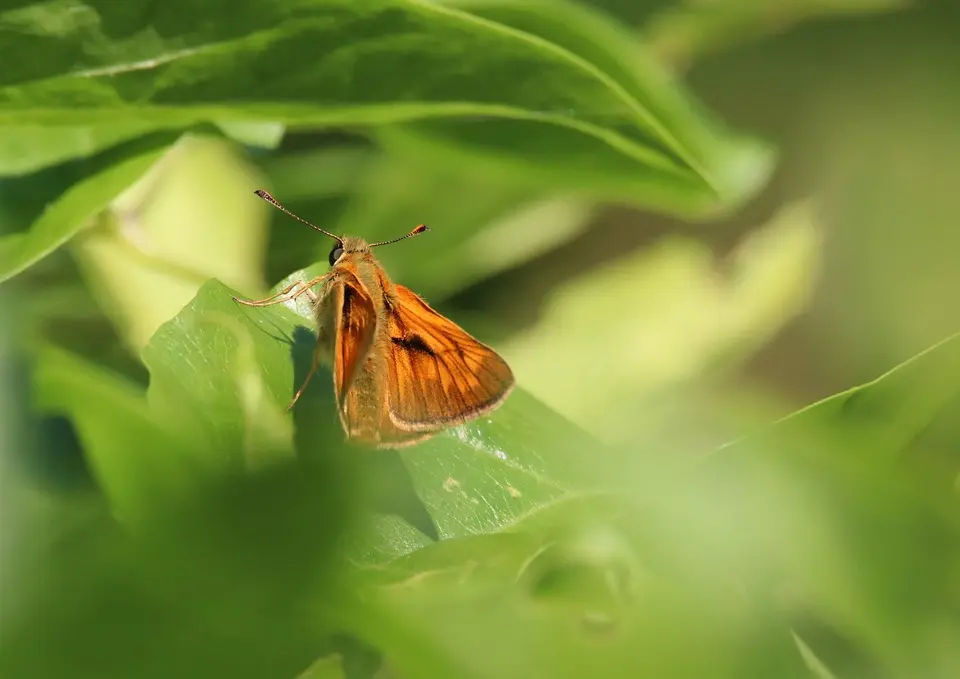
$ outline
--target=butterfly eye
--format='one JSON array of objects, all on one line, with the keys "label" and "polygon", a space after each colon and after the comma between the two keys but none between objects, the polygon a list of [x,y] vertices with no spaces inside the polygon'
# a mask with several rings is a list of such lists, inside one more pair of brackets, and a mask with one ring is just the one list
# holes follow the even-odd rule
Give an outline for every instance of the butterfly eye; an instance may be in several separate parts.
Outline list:
[{"label": "butterfly eye", "polygon": [[344,251],[342,246],[338,245],[331,250],[329,257],[329,262],[332,267],[340,258],[343,254]]}]

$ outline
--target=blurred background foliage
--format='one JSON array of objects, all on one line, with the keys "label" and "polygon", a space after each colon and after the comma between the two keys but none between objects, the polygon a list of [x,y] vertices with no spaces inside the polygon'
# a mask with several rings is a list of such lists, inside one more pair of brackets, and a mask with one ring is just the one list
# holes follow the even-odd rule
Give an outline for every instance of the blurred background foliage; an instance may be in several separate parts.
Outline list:
[{"label": "blurred background foliage", "polygon": [[[960,159],[960,8],[953,3],[915,0],[315,0],[199,1],[4,0],[0,5],[0,329],[0,674],[5,677],[223,676],[250,677],[960,677],[960,549],[956,494],[960,408],[960,320],[956,308]],[[262,204],[251,192],[262,186],[314,224],[372,240],[397,236],[424,221],[431,234],[378,252],[389,273],[504,354],[516,372],[519,388],[496,414],[397,453],[359,451],[345,443],[322,377],[288,416],[283,409],[308,368],[313,339],[309,308],[239,309],[230,295],[261,297],[292,279],[325,271],[330,242]]]}]

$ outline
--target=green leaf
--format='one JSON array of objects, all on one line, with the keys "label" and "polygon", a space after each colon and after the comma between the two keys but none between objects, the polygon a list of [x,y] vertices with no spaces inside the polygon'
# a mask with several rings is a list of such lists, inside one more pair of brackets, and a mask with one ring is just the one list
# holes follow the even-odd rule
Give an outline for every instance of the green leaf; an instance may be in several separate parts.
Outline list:
[{"label": "green leaf", "polygon": [[839,431],[853,437],[867,437],[870,442],[869,455],[879,457],[894,457],[910,452],[910,446],[921,437],[923,431],[960,395],[960,335],[954,335],[929,348],[871,382],[840,393],[804,408],[779,422],[770,430],[773,436],[788,436],[792,431],[815,430]]},{"label": "green leaf", "polygon": [[586,515],[583,504],[562,502],[544,510],[535,518],[567,529],[545,537],[522,522],[506,533],[443,541],[370,574],[359,587],[363,603],[356,608],[353,632],[382,649],[388,662],[403,677],[530,677],[637,676],[716,677],[757,676],[806,677],[806,671],[785,626],[755,600],[730,594],[733,579],[719,573],[713,582],[700,582],[662,571],[652,572],[634,544],[605,519],[584,525]]},{"label": "green leaf", "polygon": [[92,156],[114,145],[139,137],[157,129],[155,124],[132,120],[108,125],[73,126],[54,126],[34,124],[24,124],[6,125],[0,128],[0,176],[17,175],[35,171],[70,160]]},{"label": "green leaf", "polygon": [[[3,126],[0,130],[0,177],[28,173],[67,161],[91,157],[112,146],[167,127],[182,127],[177,124],[165,125],[133,119],[105,124],[77,126],[67,125],[43,125],[27,123]],[[277,123],[227,122],[217,126],[229,137],[253,147],[276,148],[284,132],[283,126]]]},{"label": "green leaf", "polygon": [[[459,8],[550,41],[589,63],[607,76],[636,102],[651,125],[657,128],[654,136],[669,148],[712,187],[718,200],[685,201],[682,186],[651,173],[641,195],[632,194],[626,182],[618,190],[623,199],[695,214],[709,209],[734,207],[749,198],[763,185],[772,167],[773,155],[770,146],[728,133],[654,60],[634,33],[605,14],[583,4],[562,0],[439,0],[438,4]],[[528,126],[505,123],[494,131],[481,130],[475,140],[467,127],[451,129],[453,134],[477,152],[489,155],[493,145],[529,150],[536,155],[552,145],[564,149],[564,154],[575,153],[575,147],[564,140],[565,132],[546,129],[529,131]],[[564,171],[576,170],[577,162],[558,163],[552,168],[562,180]],[[570,174],[570,189],[582,189],[583,178]]]},{"label": "green leaf", "polygon": [[[232,677],[295,676],[329,646],[330,631],[317,618],[333,597],[335,544],[348,516],[338,477],[330,467],[286,466],[207,484],[197,494],[158,508],[136,531],[119,530],[105,511],[76,520],[77,507],[68,505],[59,512],[72,521],[41,549],[37,549],[38,537],[51,531],[51,525],[4,525],[5,544],[15,550],[18,569],[3,568],[5,614],[0,624],[0,674],[41,678],[135,676],[155,678],[227,675]],[[131,457],[150,441],[142,441],[122,452]],[[56,653],[37,652],[47,642],[58,648]]]},{"label": "green leaf", "polygon": [[905,9],[912,4],[909,0],[787,0],[773,4],[762,0],[727,0],[722,3],[706,3],[687,0],[679,7],[673,6],[652,18],[644,30],[655,53],[678,68],[686,67],[698,58],[779,32],[783,32],[801,22],[826,17],[875,14]]},{"label": "green leaf", "polygon": [[[374,454],[373,472],[382,474],[399,455],[413,490],[430,514],[439,537],[444,538],[497,531],[544,506],[590,488],[589,458],[582,451],[596,449],[599,444],[518,387],[497,411],[463,426],[449,429],[422,443],[393,453],[385,451]],[[262,370],[281,372],[284,377],[271,380],[279,386],[272,392],[284,406],[301,381],[289,382],[290,351],[298,351],[283,342],[305,345],[299,353],[309,357],[312,336],[301,331],[314,324],[309,303],[303,296],[288,306],[303,317],[299,334],[286,309],[282,315],[273,315],[275,307],[234,309],[234,319],[242,315],[244,325],[263,338],[256,339]],[[294,409],[299,429],[307,421],[322,422],[328,433],[333,429],[341,436],[332,403],[329,372],[323,369]],[[423,542],[417,533],[388,526],[388,535],[372,536],[356,544],[350,556],[358,561],[382,561],[382,555],[403,553]],[[214,307],[221,314],[228,314],[229,293],[221,288],[206,285],[195,302],[153,344],[162,345],[174,334],[196,336],[194,314],[207,314]],[[203,359],[192,351],[185,362],[179,353],[164,383],[186,384],[188,393],[169,400],[181,404],[216,388],[210,374],[202,378],[207,384],[192,385],[193,377],[178,375],[185,363],[204,373],[216,367],[204,367],[204,361],[224,363],[212,346],[201,351],[210,358]],[[308,280],[327,268],[321,265],[294,273],[276,286],[276,292],[295,280]],[[231,391],[218,376],[216,391]],[[207,344],[191,340],[199,348]]]},{"label": "green leaf", "polygon": [[114,516],[126,523],[142,522],[158,506],[195,489],[198,469],[190,452],[191,442],[159,419],[149,410],[142,389],[75,356],[51,346],[43,346],[37,354],[34,380],[36,406],[44,411],[68,415],[73,422],[99,486],[106,495]]},{"label": "green leaf", "polygon": [[[933,348],[872,383],[820,403],[762,433],[717,451],[703,461],[663,474],[664,456],[646,460],[644,469],[621,458],[594,454],[607,493],[560,498],[493,535],[466,536],[429,546],[358,577],[358,600],[344,618],[352,631],[383,650],[388,662],[404,676],[522,677],[541,672],[560,677],[599,674],[607,676],[808,676],[819,648],[807,640],[799,647],[791,628],[799,617],[841,632],[845,643],[895,677],[942,668],[946,677],[960,665],[960,657],[944,640],[956,635],[954,572],[960,556],[960,523],[956,520],[954,488],[934,483],[925,470],[884,454],[905,444],[953,398],[960,387],[960,335]],[[876,426],[879,436],[863,434]]]},{"label": "green leaf", "polygon": [[[910,674],[920,668],[960,664],[957,654],[942,655],[935,639],[958,632],[953,614],[958,602],[952,587],[953,570],[960,557],[960,526],[955,517],[955,458],[944,475],[939,467],[929,468],[926,452],[920,443],[922,431],[943,414],[954,415],[960,384],[960,334],[939,343],[872,382],[824,400],[709,455],[691,478],[691,485],[661,505],[668,514],[694,530],[677,535],[678,542],[703,540],[707,534],[730,538],[710,539],[714,567],[728,569],[755,568],[758,578],[788,579],[805,607],[813,610],[897,673]],[[707,521],[689,521],[691,515],[721,506],[727,508]],[[766,564],[745,565],[748,554],[764,553]]]},{"label": "green leaf", "polygon": [[311,665],[302,673],[298,675],[296,679],[345,679],[341,658],[337,654],[319,659]]},{"label": "green leaf", "polygon": [[[260,0],[231,12],[231,21],[223,22],[217,3],[168,2],[160,10],[151,5],[149,27],[127,21],[143,4],[96,7],[81,0],[69,0],[71,23],[55,21],[56,6],[39,3],[4,12],[9,61],[22,69],[14,83],[0,88],[1,122],[14,123],[104,122],[126,114],[157,125],[271,120],[289,125],[365,125],[430,120],[440,135],[477,134],[469,142],[498,140],[521,144],[510,154],[498,148],[503,167],[537,171],[542,182],[547,172],[570,167],[562,176],[581,179],[624,195],[638,192],[652,202],[680,209],[726,203],[747,184],[754,188],[769,166],[752,149],[720,164],[698,152],[712,133],[687,122],[677,127],[647,100],[639,100],[591,54],[582,56],[537,35],[458,11],[412,0],[370,0],[361,4],[344,0],[316,0],[291,6],[272,0]],[[36,40],[49,40],[72,49],[48,50],[42,59],[35,59]],[[580,38],[579,46],[610,37],[606,32]],[[665,113],[682,117],[679,106]]]},{"label": "green leaf", "polygon": [[[6,224],[14,223],[13,230],[20,231],[0,237],[0,282],[13,277],[71,239],[116,197],[140,178],[162,157],[178,135],[167,133],[159,133],[128,142],[105,152],[82,166],[79,177],[65,170],[59,175],[52,170],[36,175],[6,181],[0,188],[3,196],[17,195],[22,188],[32,188],[31,202],[3,206],[7,213],[0,216]],[[70,186],[60,195],[63,182]]]},{"label": "green leaf", "polygon": [[202,286],[194,299],[177,316],[161,326],[142,351],[142,358],[150,373],[148,400],[167,422],[176,423],[204,443],[209,457],[205,462],[215,469],[235,470],[252,469],[270,461],[248,457],[263,452],[284,457],[293,453],[292,427],[281,408],[288,402],[293,375],[289,349],[297,318],[280,306],[259,309],[257,317],[245,312],[232,298],[236,293],[217,282],[208,282]]}]

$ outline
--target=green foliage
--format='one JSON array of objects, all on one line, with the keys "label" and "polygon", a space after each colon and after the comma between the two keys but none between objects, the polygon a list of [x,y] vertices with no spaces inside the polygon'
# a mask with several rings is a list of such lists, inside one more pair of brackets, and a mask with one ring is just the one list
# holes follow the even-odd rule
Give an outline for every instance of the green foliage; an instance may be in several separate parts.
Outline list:
[{"label": "green foliage", "polygon": [[[713,450],[645,446],[613,432],[617,413],[635,424],[651,416],[634,398],[640,381],[650,401],[663,400],[679,369],[657,381],[617,350],[639,338],[640,309],[664,283],[636,277],[651,264],[625,259],[605,274],[577,282],[529,334],[506,344],[520,385],[496,412],[400,451],[371,451],[344,441],[327,370],[321,369],[291,414],[284,409],[307,375],[316,337],[307,301],[252,309],[233,301],[327,271],[328,240],[257,203],[250,190],[264,184],[308,220],[371,239],[398,236],[419,221],[432,225],[431,234],[378,252],[387,270],[484,339],[503,334],[497,318],[459,313],[449,299],[582,234],[595,208],[610,200],[701,220],[737,209],[765,184],[774,155],[766,144],[725,130],[616,17],[616,2],[584,4],[563,0],[257,0],[251,3],[54,0],[0,10],[0,40],[7,60],[0,95],[0,278],[5,282],[0,339],[0,675],[7,677],[491,677],[953,677],[959,673],[956,576],[960,547],[955,505],[956,453],[927,446],[924,435],[956,417],[960,379],[960,336],[948,339],[867,385],[834,396]],[[803,306],[816,236],[812,214],[790,210],[740,252],[729,290],[710,287],[716,271],[700,250],[678,246],[660,265],[686,264],[687,304],[672,292],[658,326],[673,350],[691,333],[702,346],[682,356],[684,371],[698,374],[715,354],[750,351]],[[60,492],[39,486],[29,470],[71,453],[83,458],[94,487]],[[531,395],[542,374],[584,375],[568,401],[581,417],[567,417]],[[689,56],[722,44],[716,13],[688,11],[678,16],[704,38],[673,53]],[[744,1],[730,25],[762,27],[766,10]],[[851,3],[792,2],[791,20]],[[76,436],[73,447],[48,435],[54,418],[66,418]],[[669,56],[671,23],[646,33]],[[714,418],[742,431],[734,406],[723,403]],[[696,430],[684,410],[670,425]]]}]

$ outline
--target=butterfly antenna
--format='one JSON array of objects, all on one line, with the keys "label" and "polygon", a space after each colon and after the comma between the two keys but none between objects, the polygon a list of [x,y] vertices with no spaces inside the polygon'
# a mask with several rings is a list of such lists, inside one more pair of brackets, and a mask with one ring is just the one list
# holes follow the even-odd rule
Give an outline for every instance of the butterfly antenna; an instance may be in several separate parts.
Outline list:
[{"label": "butterfly antenna", "polygon": [[305,220],[286,208],[269,193],[261,188],[253,192],[262,199],[269,203],[289,216],[321,233],[342,243],[342,238],[331,233]]},{"label": "butterfly antenna", "polygon": [[398,242],[410,237],[429,231],[429,228],[424,224],[420,224],[408,233],[400,237],[390,240],[370,244],[368,247],[373,247],[391,244]]}]

